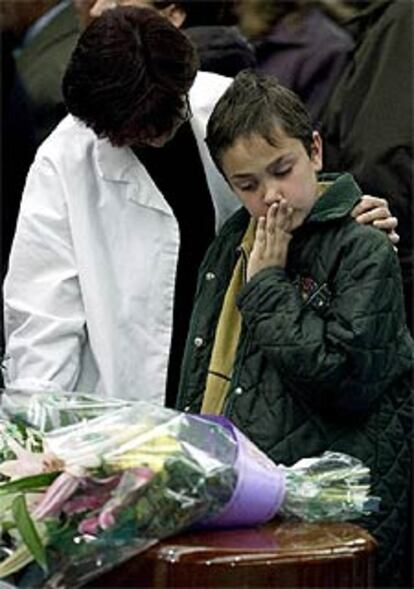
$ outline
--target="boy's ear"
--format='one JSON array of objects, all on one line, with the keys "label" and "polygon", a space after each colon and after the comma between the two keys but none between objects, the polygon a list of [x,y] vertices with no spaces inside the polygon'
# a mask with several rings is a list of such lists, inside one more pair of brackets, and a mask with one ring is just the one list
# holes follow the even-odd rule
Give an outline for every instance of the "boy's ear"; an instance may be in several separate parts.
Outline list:
[{"label": "boy's ear", "polygon": [[318,172],[322,170],[323,164],[323,144],[321,136],[318,131],[313,131],[313,137],[311,149],[311,160],[313,164],[315,171]]},{"label": "boy's ear", "polygon": [[185,21],[187,16],[186,12],[182,6],[178,4],[172,3],[167,6],[159,11],[162,15],[168,19],[172,24],[178,28],[182,27]]}]

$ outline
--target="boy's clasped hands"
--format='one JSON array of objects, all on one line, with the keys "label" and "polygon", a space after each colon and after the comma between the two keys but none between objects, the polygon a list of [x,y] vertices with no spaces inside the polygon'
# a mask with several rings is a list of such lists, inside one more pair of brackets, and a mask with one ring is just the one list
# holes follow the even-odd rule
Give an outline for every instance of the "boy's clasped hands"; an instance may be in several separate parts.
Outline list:
[{"label": "boy's clasped hands", "polygon": [[289,244],[292,237],[292,230],[298,226],[298,223],[293,224],[293,217],[294,209],[290,207],[285,199],[282,199],[278,202],[272,203],[267,210],[266,216],[259,217],[257,224],[254,244],[249,259],[247,267],[247,279],[249,280],[262,269],[273,266],[285,268],[286,264]]}]

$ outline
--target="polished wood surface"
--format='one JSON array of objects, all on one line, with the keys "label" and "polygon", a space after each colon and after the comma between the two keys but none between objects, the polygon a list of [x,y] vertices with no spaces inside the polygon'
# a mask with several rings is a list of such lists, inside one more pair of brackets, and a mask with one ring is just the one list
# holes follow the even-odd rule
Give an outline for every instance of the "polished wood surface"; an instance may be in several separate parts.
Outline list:
[{"label": "polished wood surface", "polygon": [[276,520],[266,525],[256,528],[195,532],[175,536],[157,544],[145,552],[133,558],[91,583],[88,587],[127,587],[159,589],[170,588],[217,588],[253,589],[264,588],[325,588],[369,587],[373,585],[375,542],[368,532],[350,523],[320,523],[316,524],[284,523]]}]

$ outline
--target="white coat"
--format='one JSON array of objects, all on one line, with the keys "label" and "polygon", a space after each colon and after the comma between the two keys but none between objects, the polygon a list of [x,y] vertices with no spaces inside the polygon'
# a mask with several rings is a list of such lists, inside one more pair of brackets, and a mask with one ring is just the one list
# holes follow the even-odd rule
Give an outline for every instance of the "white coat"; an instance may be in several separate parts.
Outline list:
[{"label": "white coat", "polygon": [[[6,353],[4,378],[7,386],[24,388],[77,390],[130,399],[143,399],[160,404],[164,401],[172,328],[175,280],[180,240],[178,224],[170,207],[130,148],[115,148],[69,115],[61,123],[39,149],[27,179],[4,288]],[[199,73],[190,92],[190,102],[193,114],[191,122],[215,208],[217,230],[238,205],[238,201],[214,166],[204,142],[206,123],[214,105],[231,80],[214,74]],[[196,195],[194,202],[188,205],[194,209],[194,223],[203,223],[197,216]]]}]

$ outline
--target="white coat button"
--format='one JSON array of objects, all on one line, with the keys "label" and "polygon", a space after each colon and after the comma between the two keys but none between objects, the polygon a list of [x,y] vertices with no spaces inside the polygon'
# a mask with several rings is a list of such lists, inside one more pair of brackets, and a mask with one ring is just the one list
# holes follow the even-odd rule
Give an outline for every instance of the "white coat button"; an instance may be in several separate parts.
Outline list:
[{"label": "white coat button", "polygon": [[194,341],[194,345],[198,348],[202,346],[204,342],[202,338],[200,337],[195,337]]},{"label": "white coat button", "polygon": [[240,387],[236,387],[234,392],[236,395],[240,395],[244,392],[243,391],[242,387],[238,386]]},{"label": "white coat button", "polygon": [[216,278],[215,274],[211,272],[207,272],[205,276],[205,278],[207,281],[211,281],[215,279]]}]

